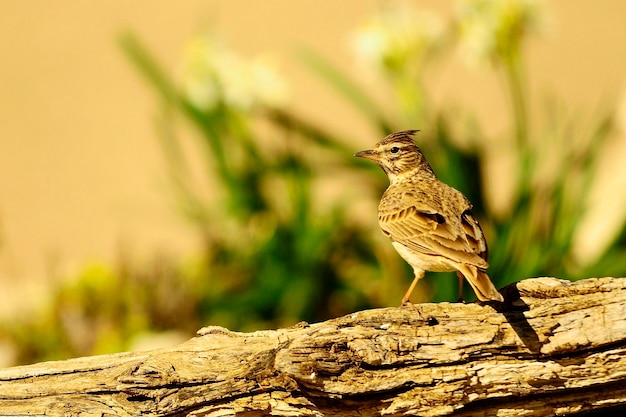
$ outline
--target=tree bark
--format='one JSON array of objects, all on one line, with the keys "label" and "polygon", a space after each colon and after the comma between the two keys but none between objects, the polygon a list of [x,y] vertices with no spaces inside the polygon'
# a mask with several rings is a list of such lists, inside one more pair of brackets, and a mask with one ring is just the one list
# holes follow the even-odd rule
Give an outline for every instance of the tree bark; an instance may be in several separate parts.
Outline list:
[{"label": "tree bark", "polygon": [[200,329],[199,336],[175,347],[139,353],[123,353],[36,364],[0,370],[0,415],[28,415],[135,416],[139,415],[196,416],[396,416],[407,415],[434,416],[550,416],[626,406],[626,278],[602,278],[571,282],[547,278],[522,280],[503,289],[504,305],[442,303],[369,310],[311,325],[304,323],[285,329],[239,333],[215,326]]}]

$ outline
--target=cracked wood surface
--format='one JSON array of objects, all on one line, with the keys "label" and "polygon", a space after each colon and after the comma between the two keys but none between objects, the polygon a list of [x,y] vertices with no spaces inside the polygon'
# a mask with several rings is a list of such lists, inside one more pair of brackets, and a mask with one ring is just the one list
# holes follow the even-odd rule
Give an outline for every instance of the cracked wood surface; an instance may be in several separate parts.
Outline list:
[{"label": "cracked wood surface", "polygon": [[199,336],[175,347],[139,353],[123,353],[36,364],[0,370],[0,415],[28,415],[135,416],[139,415],[240,416],[406,416],[549,416],[626,405],[626,278],[600,278],[572,282],[539,277],[512,284],[502,291],[506,300],[499,312],[491,305],[444,303],[369,310],[311,325],[304,323],[285,329],[239,333],[215,326],[200,329]]}]

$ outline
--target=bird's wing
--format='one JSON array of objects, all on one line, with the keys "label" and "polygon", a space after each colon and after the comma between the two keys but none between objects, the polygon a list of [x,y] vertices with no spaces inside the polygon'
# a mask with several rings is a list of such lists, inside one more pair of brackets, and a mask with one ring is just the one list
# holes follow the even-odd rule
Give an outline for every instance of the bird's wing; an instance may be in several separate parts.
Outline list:
[{"label": "bird's wing", "polygon": [[481,227],[474,215],[468,208],[461,216],[461,224],[468,243],[473,253],[477,254],[486,262],[488,262],[488,247]]},{"label": "bird's wing", "polygon": [[418,253],[441,256],[456,262],[473,265],[483,269],[488,268],[486,243],[479,225],[468,209],[463,213],[459,222],[450,222],[441,214],[431,209],[411,205],[405,208],[389,211],[379,215],[379,222],[383,233],[395,241]]}]

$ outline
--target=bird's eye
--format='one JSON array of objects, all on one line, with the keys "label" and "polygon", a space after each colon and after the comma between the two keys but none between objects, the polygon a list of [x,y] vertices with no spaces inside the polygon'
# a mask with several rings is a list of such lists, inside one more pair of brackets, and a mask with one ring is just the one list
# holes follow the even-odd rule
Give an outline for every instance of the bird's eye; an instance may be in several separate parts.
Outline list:
[{"label": "bird's eye", "polygon": [[394,146],[395,147],[390,148],[390,152],[394,154],[398,153],[399,149],[398,147]]}]

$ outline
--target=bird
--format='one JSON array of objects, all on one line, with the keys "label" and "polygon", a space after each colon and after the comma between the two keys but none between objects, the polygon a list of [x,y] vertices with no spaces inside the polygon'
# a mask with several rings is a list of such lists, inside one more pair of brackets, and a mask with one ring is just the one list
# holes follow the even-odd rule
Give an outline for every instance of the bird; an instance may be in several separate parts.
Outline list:
[{"label": "bird", "polygon": [[456,272],[459,280],[459,301],[462,301],[462,287],[464,278],[468,281],[480,301],[492,301],[503,302],[503,297],[494,286],[486,272],[488,265],[488,249],[485,237],[477,218],[471,213],[472,205],[461,192],[439,180],[430,165],[412,138],[419,130],[406,130],[388,135],[371,149],[358,152],[353,156],[376,162],[388,176],[390,184],[383,194],[378,207],[378,220],[382,233],[389,238],[396,251],[413,268],[414,279],[402,299],[401,305],[411,305],[409,299],[418,281],[424,277],[426,271],[439,272]]}]

